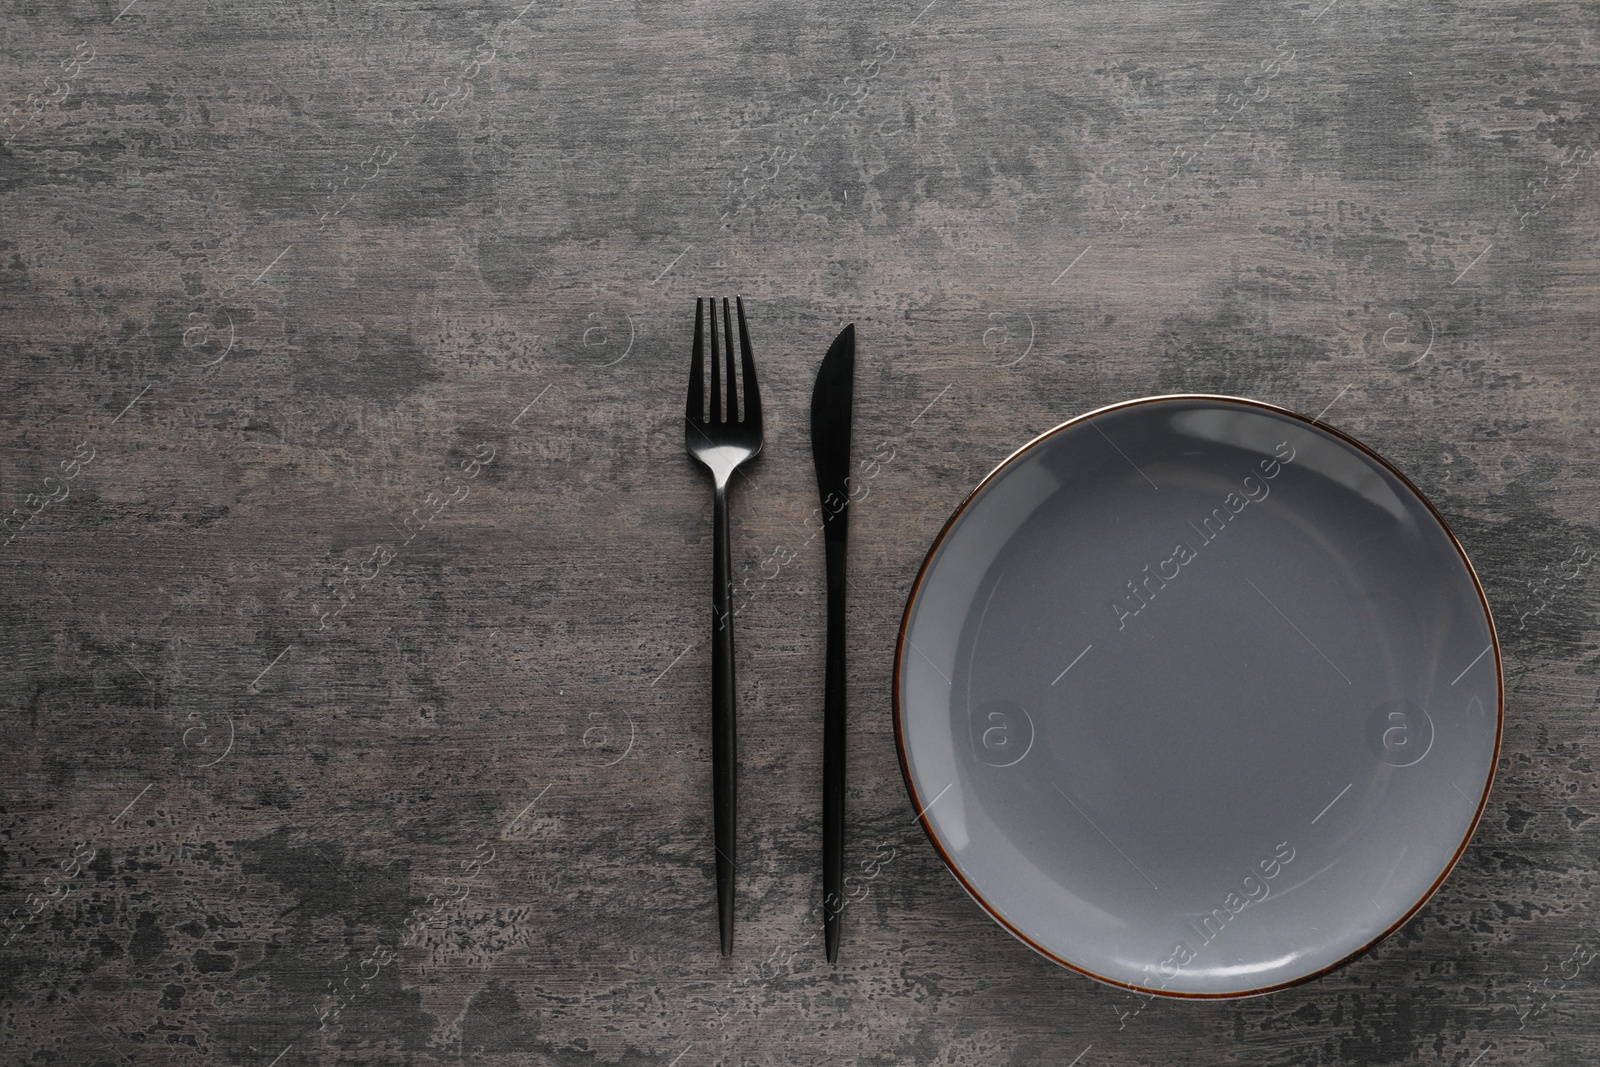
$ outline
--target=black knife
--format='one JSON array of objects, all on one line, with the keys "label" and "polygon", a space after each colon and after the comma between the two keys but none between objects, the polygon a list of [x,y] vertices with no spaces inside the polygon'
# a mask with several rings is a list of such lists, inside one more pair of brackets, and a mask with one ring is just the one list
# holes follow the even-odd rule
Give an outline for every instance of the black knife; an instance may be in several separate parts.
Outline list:
[{"label": "black knife", "polygon": [[827,586],[827,627],[824,731],[823,804],[823,875],[826,959],[836,961],[839,940],[843,874],[846,693],[845,580],[848,519],[851,422],[855,352],[854,324],[845,327],[830,346],[818,374],[813,393],[811,413],[812,450],[822,504]]}]

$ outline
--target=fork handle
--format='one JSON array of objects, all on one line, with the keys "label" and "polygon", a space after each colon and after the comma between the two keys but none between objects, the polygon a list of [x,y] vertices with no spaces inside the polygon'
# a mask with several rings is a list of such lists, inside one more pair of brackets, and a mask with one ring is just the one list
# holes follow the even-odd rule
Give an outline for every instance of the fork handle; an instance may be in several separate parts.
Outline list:
[{"label": "fork handle", "polygon": [[714,578],[712,655],[712,732],[716,866],[721,951],[724,956],[732,954],[734,917],[734,880],[736,844],[736,704],[732,604],[731,553],[727,485],[717,484],[714,496]]}]

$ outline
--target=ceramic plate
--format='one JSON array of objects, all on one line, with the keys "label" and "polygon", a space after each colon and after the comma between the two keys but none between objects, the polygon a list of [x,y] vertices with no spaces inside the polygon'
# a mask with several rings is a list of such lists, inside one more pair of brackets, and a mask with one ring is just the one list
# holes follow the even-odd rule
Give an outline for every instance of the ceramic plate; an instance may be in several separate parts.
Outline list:
[{"label": "ceramic plate", "polygon": [[1264,993],[1329,970],[1396,929],[1436,890],[1467,844],[1487,800],[1500,742],[1503,694],[1498,646],[1484,593],[1463,551],[1433,507],[1394,467],[1352,438],[1282,408],[1235,398],[1185,395],[1136,400],[1086,414],[1031,441],[987,477],[949,520],[928,555],[908,600],[896,656],[896,736],[909,793],[934,844],[963,886],[1004,927],[1047,957],[1103,981],[1160,994],[1200,997]]}]

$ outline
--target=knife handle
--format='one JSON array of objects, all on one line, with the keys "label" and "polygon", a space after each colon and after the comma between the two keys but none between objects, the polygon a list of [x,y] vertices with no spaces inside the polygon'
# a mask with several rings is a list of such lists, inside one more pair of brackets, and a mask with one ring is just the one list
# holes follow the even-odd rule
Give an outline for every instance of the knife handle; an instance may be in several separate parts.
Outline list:
[{"label": "knife handle", "polygon": [[727,488],[725,483],[716,485],[714,497],[714,576],[712,654],[712,747],[713,753],[715,858],[721,951],[724,956],[731,955],[733,946],[736,819],[736,710],[733,626],[731,607],[732,578]]},{"label": "knife handle", "polygon": [[[843,908],[844,814],[846,754],[846,683],[845,540],[831,537],[826,540],[827,576],[827,611],[823,783],[823,874],[826,959],[831,963],[836,961],[840,935],[840,915]],[[845,516],[841,513],[835,520],[842,522]]]}]

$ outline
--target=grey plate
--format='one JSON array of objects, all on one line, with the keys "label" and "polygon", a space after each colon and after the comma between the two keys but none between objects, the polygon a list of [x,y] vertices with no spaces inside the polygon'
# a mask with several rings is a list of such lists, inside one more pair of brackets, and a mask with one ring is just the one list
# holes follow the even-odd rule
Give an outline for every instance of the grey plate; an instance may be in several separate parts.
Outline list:
[{"label": "grey plate", "polygon": [[1106,982],[1173,996],[1237,996],[1270,991],[1328,970],[1399,927],[1438,886],[1466,846],[1486,802],[1499,749],[1503,694],[1498,646],[1486,600],[1466,556],[1434,509],[1396,469],[1353,439],[1284,409],[1236,398],[1185,395],[1137,400],[1095,411],[1036,438],[989,475],[945,525],[908,599],[895,665],[896,732],[906,784],[931,840],[962,884],[1005,928],[1049,958]]}]

